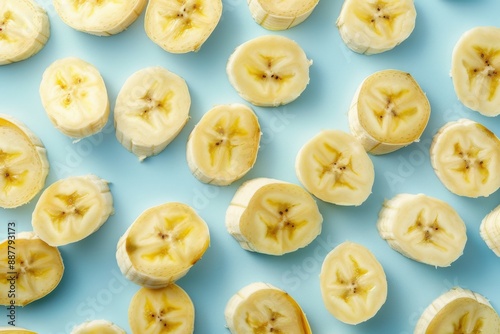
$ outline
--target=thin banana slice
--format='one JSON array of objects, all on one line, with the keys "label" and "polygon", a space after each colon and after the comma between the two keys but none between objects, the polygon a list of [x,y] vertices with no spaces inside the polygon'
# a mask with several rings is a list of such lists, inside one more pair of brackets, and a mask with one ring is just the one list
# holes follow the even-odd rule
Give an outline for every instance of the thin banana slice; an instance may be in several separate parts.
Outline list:
[{"label": "thin banana slice", "polygon": [[339,205],[361,205],[371,193],[375,175],[373,163],[361,144],[351,135],[339,130],[324,130],[307,142],[299,151],[296,158],[295,169],[298,179],[308,191],[321,200]]},{"label": "thin banana slice", "polygon": [[500,28],[496,27],[476,27],[464,33],[455,46],[452,54],[451,73],[454,88],[458,98],[465,106],[486,116],[496,116],[500,114],[500,91],[499,87],[500,77]]},{"label": "thin banana slice", "polygon": [[202,218],[188,205],[180,203],[171,202],[147,209],[136,219],[119,240],[117,247],[116,257],[120,269],[126,278],[139,285],[150,288],[162,288],[186,275],[190,269],[203,255],[209,246],[210,239],[208,226]]},{"label": "thin banana slice", "polygon": [[[0,305],[11,305],[12,299],[16,306],[24,306],[30,303],[46,296],[56,288],[60,281],[63,275],[64,267],[61,255],[59,251],[56,247],[50,246],[32,232],[23,232],[15,235],[15,239],[9,238],[0,243]],[[14,290],[15,298],[11,294]]]},{"label": "thin banana slice", "polygon": [[387,296],[387,282],[385,273],[381,265],[370,250],[359,244],[346,241],[334,248],[325,258],[320,273],[320,285],[322,298],[326,308],[337,319],[345,323],[354,325],[366,321],[374,316],[385,303]]},{"label": "thin banana slice", "polygon": [[33,0],[2,0],[0,3],[0,65],[4,65],[24,60],[33,56],[41,50],[47,42],[50,36],[50,23],[46,11]]},{"label": "thin banana slice", "polygon": [[432,302],[424,311],[417,323],[415,327],[414,334],[431,334],[452,333],[456,334],[481,333],[487,334],[500,333],[500,317],[485,297],[475,292],[458,287],[456,287],[443,294]]},{"label": "thin banana slice", "polygon": [[419,85],[409,73],[396,70],[384,70],[375,73],[365,78],[358,88],[353,98],[348,115],[350,132],[359,139],[367,152],[378,155],[392,152],[419,140],[426,127],[430,117],[431,109],[429,101]]},{"label": "thin banana slice", "polygon": [[341,37],[347,46],[352,50],[358,53],[370,55],[384,52],[392,49],[403,42],[410,36],[414,29],[416,21],[416,11],[413,0],[345,0],[339,16],[337,20],[337,25]]},{"label": "thin banana slice", "polygon": [[0,207],[5,208],[14,208],[26,204],[38,194],[44,186],[49,170],[49,162],[47,158],[45,147],[39,138],[27,127],[19,121],[11,116],[0,114]]},{"label": "thin banana slice", "polygon": [[202,182],[221,186],[228,185],[244,176],[255,164],[259,147],[261,132],[257,117],[251,108],[241,104],[218,105],[206,113],[195,127],[189,136],[187,144],[187,159],[188,165],[193,175]]},{"label": "thin banana slice", "polygon": [[40,97],[44,108],[52,124],[65,135],[75,138],[81,138],[92,135],[102,130],[108,121],[109,113],[109,100],[105,83],[97,68],[82,59],[71,57],[56,60],[44,71],[39,90]]},{"label": "thin banana slice", "polygon": [[282,255],[306,246],[310,243],[320,234],[323,220],[322,216],[315,201],[309,193],[300,186],[287,182],[266,178],[256,178],[242,184],[236,192],[226,212],[225,224],[229,234],[233,236],[243,249],[260,253],[275,255]]},{"label": "thin banana slice", "polygon": [[168,52],[173,53],[185,53],[199,50],[215,29],[222,15],[222,0],[150,0],[146,10],[144,26],[147,36],[156,44]]},{"label": "thin banana slice", "polygon": [[91,320],[93,321],[88,321],[76,326],[72,329],[71,334],[126,334],[126,332],[118,326],[110,321],[104,320]]},{"label": "thin banana slice", "polygon": [[161,67],[148,67],[134,73],[126,80],[117,97],[114,112],[114,119],[117,139],[126,149],[138,156],[140,161],[159,153],[178,135],[188,121],[191,99],[187,84],[181,77]]},{"label": "thin banana slice", "polygon": [[467,240],[466,225],[456,211],[447,202],[422,194],[399,194],[393,198],[384,202],[383,207],[379,214],[377,225],[380,236],[387,241],[393,249],[416,261],[435,266],[444,267],[448,266],[462,255]]},{"label": "thin banana slice", "polygon": [[8,327],[0,327],[0,334],[37,334],[37,332],[31,331],[23,328],[10,326]]},{"label": "thin banana slice", "polygon": [[307,19],[313,11],[320,0],[247,0],[250,11],[254,20],[263,27],[269,30],[285,30],[293,27],[301,23]]},{"label": "thin banana slice", "polygon": [[309,82],[309,68],[312,64],[301,47],[294,41],[286,37],[275,35],[268,35],[255,38],[244,43],[237,47],[231,55],[227,63],[226,70],[230,83],[242,98],[257,106],[278,106],[292,102],[302,94]]},{"label": "thin banana slice", "polygon": [[245,334],[249,333],[270,334],[276,333],[297,334],[311,334],[312,332],[305,314],[298,303],[286,292],[268,283],[256,282],[244,287],[229,299],[224,312],[227,326],[229,330],[232,334]]},{"label": "thin banana slice", "polygon": [[76,242],[85,238],[99,229],[113,212],[113,198],[108,186],[108,182],[94,175],[85,175],[65,178],[57,181],[44,190],[37,203],[32,215],[32,224],[34,232],[49,245],[58,246]]},{"label": "thin banana slice", "polygon": [[481,223],[480,228],[480,235],[488,247],[500,258],[500,205],[495,208],[495,209],[485,216]]},{"label": "thin banana slice", "polygon": [[431,163],[437,176],[447,189],[460,196],[473,197],[487,197],[500,187],[500,153],[500,140],[491,131],[481,124],[467,119],[462,119],[445,124],[437,133],[433,139],[430,150]]}]

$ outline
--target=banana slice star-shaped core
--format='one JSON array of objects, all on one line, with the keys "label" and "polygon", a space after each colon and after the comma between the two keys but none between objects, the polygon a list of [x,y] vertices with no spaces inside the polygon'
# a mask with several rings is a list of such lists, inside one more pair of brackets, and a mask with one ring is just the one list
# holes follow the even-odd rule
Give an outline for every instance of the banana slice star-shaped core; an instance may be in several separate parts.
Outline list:
[{"label": "banana slice star-shaped core", "polygon": [[371,284],[365,285],[364,278],[363,276],[367,275],[369,271],[360,267],[359,263],[351,255],[348,260],[350,261],[353,268],[352,275],[350,275],[351,273],[342,272],[341,270],[337,270],[336,275],[336,281],[329,284],[328,288],[339,293],[342,299],[349,305],[354,297],[360,297],[366,301],[368,293],[373,287]]}]

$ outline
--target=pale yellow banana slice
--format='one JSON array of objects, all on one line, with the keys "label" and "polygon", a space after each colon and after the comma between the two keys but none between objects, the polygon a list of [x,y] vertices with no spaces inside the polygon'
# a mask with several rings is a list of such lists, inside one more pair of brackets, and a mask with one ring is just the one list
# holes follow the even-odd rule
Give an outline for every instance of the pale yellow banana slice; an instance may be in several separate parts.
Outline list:
[{"label": "pale yellow banana slice", "polygon": [[0,327],[0,334],[37,334],[37,332],[31,331],[23,328],[10,326],[8,327]]},{"label": "pale yellow banana slice", "polygon": [[321,200],[339,205],[361,205],[371,193],[375,175],[373,163],[361,144],[351,135],[339,130],[324,130],[307,142],[299,151],[296,158],[295,169],[298,179],[308,191]]},{"label": "pale yellow banana slice", "polygon": [[256,178],[242,184],[236,192],[226,212],[225,224],[229,234],[233,236],[243,249],[260,253],[275,255],[282,255],[306,246],[314,240],[321,232],[323,218],[315,201],[309,193],[298,185],[278,180],[266,178]]},{"label": "pale yellow banana slice", "polygon": [[334,248],[325,258],[320,273],[320,283],[321,293],[326,309],[336,318],[345,323],[354,325],[366,321],[374,316],[386,301],[387,295],[387,282],[385,273],[383,268],[371,251],[359,244],[347,241]]},{"label": "pale yellow banana slice", "polygon": [[500,153],[500,140],[491,131],[481,124],[467,119],[461,119],[446,124],[437,132],[433,139],[430,150],[430,157],[432,165],[436,174],[446,188],[457,195],[469,197],[487,197],[500,187]]},{"label": "pale yellow banana slice", "polygon": [[117,139],[126,149],[137,155],[140,161],[148,157],[159,153],[178,135],[189,119],[189,112],[191,104],[191,99],[188,87],[184,79],[162,67],[149,67],[138,71],[131,75],[126,81],[118,94],[114,110],[114,119]]},{"label": "pale yellow banana slice", "polygon": [[174,202],[170,202],[147,209],[136,219],[119,240],[116,255],[119,268],[126,278],[139,285],[150,288],[157,288],[164,287],[187,274],[190,269],[203,255],[209,246],[210,238],[208,226],[202,218],[188,205]]},{"label": "pale yellow banana slice", "polygon": [[125,331],[115,324],[109,321],[105,320],[94,320],[88,321],[83,323],[76,326],[72,329],[71,334],[126,334]]},{"label": "pale yellow banana slice", "polygon": [[59,283],[63,275],[64,267],[61,255],[59,251],[56,247],[50,246],[32,232],[22,232],[5,240],[0,243],[0,305],[10,305],[13,299],[16,306],[24,306],[47,295],[55,289]]},{"label": "pale yellow banana slice", "polygon": [[230,83],[242,98],[257,106],[278,106],[292,102],[302,94],[309,82],[309,68],[312,64],[301,47],[294,41],[286,37],[275,35],[267,35],[252,39],[238,46],[231,55],[227,63],[226,70]]},{"label": "pale yellow banana slice", "polygon": [[312,333],[306,316],[298,303],[286,292],[270,284],[261,282],[255,282],[244,287],[231,297],[227,303],[224,314],[229,331],[233,334],[247,334],[251,333],[268,334],[278,333],[289,334],[310,334]]},{"label": "pale yellow banana slice", "polygon": [[121,32],[131,25],[141,14],[148,0],[94,0],[90,1],[80,0],[53,0],[53,4],[56,11],[62,21],[72,28],[92,35],[105,36],[113,35]]},{"label": "pale yellow banana slice", "polygon": [[500,258],[500,205],[495,208],[495,209],[485,216],[481,223],[480,228],[480,235],[488,247]]},{"label": "pale yellow banana slice", "polygon": [[192,334],[194,331],[195,309],[191,299],[187,293],[176,284],[171,284],[163,288],[155,289],[141,288],[133,297],[130,303],[128,313],[129,322],[132,334]]},{"label": "pale yellow banana slice", "polygon": [[189,168],[194,176],[202,182],[221,186],[228,185],[244,176],[255,164],[259,147],[261,132],[257,117],[251,108],[241,104],[232,104],[228,105],[219,105],[208,111],[194,128],[188,139],[186,156]]},{"label": "pale yellow banana slice", "polygon": [[307,19],[313,11],[320,0],[247,0],[250,12],[254,20],[263,27],[269,30],[285,30],[293,27],[301,23]]},{"label": "pale yellow banana slice", "polygon": [[462,334],[476,333],[479,334],[489,334],[500,333],[500,317],[485,297],[475,292],[458,287],[456,287],[443,294],[432,302],[424,311],[417,323],[415,327],[414,334],[441,334],[445,333]]},{"label": "pale yellow banana slice", "polygon": [[375,73],[365,78],[358,88],[353,98],[348,115],[350,132],[360,140],[366,151],[376,155],[389,153],[399,149],[419,140],[427,125],[431,111],[430,103],[422,90],[411,74],[397,70],[384,70]]},{"label": "pale yellow banana slice", "polygon": [[49,162],[47,158],[45,147],[41,141],[29,128],[13,117],[6,115],[0,114],[0,207],[5,208],[14,208],[28,203],[31,199],[37,195],[44,186],[49,170]]},{"label": "pale yellow banana slice", "polygon": [[3,65],[24,60],[33,56],[37,53],[44,47],[48,40],[50,35],[50,23],[46,11],[33,0],[2,0],[0,3],[0,65]]},{"label": "pale yellow banana slice", "polygon": [[410,36],[414,29],[416,21],[416,11],[413,0],[345,0],[339,16],[337,20],[337,25],[341,37],[347,46],[355,52],[370,55],[384,52],[392,49],[404,41]]},{"label": "pale yellow banana slice", "polygon": [[59,246],[76,242],[85,238],[99,229],[113,212],[113,198],[108,186],[108,182],[94,175],[68,177],[57,181],[44,190],[37,203],[32,215],[32,224],[34,232],[44,241],[53,246]]},{"label": "pale yellow banana slice", "polygon": [[40,97],[44,108],[52,124],[65,135],[75,138],[81,138],[92,135],[102,130],[108,121],[109,113],[109,101],[105,83],[98,69],[91,64],[81,59],[73,57],[56,60],[44,71],[39,90]]},{"label": "pale yellow banana slice", "polygon": [[448,266],[462,255],[467,239],[465,223],[454,209],[447,202],[422,194],[399,194],[393,198],[385,201],[379,215],[377,226],[380,236],[387,241],[392,248],[402,254],[416,261],[435,266],[444,267]]},{"label": "pale yellow banana slice", "polygon": [[146,10],[144,26],[147,36],[156,44],[165,50],[171,53],[185,53],[199,50],[204,42],[208,39],[216,27],[222,15],[222,0],[150,0]]},{"label": "pale yellow banana slice", "polygon": [[500,77],[500,28],[496,27],[476,27],[464,33],[455,46],[452,54],[451,73],[454,88],[458,98],[465,106],[486,116],[496,116],[500,114],[500,91],[499,87]]}]

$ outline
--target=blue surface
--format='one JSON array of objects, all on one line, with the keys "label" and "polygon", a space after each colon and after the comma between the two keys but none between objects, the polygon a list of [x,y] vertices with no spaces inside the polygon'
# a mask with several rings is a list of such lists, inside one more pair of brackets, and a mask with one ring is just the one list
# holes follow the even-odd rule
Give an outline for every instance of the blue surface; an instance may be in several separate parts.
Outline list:
[{"label": "blue surface", "polygon": [[[115,213],[98,232],[79,242],[60,248],[66,268],[62,282],[51,294],[17,311],[17,324],[45,334],[69,333],[71,327],[88,319],[104,318],[114,322],[130,333],[127,317],[129,301],[139,287],[123,278],[114,259],[117,240],[138,215],[147,208],[168,201],[179,201],[193,206],[210,226],[211,245],[205,255],[178,284],[188,292],[196,306],[195,334],[225,333],[225,325],[223,313],[226,302],[240,288],[254,281],[269,282],[289,292],[305,310],[314,334],[361,333],[410,334],[421,312],[435,298],[456,284],[487,296],[496,309],[500,311],[500,261],[479,237],[479,225],[483,217],[500,203],[500,193],[496,192],[488,198],[470,199],[457,196],[446,190],[435,175],[430,164],[428,149],[433,135],[445,122],[465,117],[478,121],[500,136],[500,121],[485,117],[462,106],[456,98],[449,74],[453,46],[463,32],[478,25],[500,25],[500,2],[496,0],[416,0],[417,18],[415,31],[405,42],[393,50],[379,55],[366,56],[353,53],[342,43],[335,25],[343,1],[322,0],[306,22],[287,31],[269,32],[257,25],[251,18],[245,0],[225,0],[222,21],[198,53],[178,55],[168,54],[148,39],[143,28],[144,13],[126,32],[110,37],[97,37],[78,32],[62,23],[48,0],[40,0],[50,15],[52,35],[45,48],[31,59],[0,68],[0,112],[16,116],[40,136],[48,150],[51,169],[46,185],[66,176],[93,173],[110,181],[115,203]],[[376,173],[373,193],[361,207],[341,207],[317,201],[325,221],[320,236],[306,248],[281,257],[266,256],[245,251],[226,232],[224,224],[225,211],[235,190],[244,180],[265,176],[298,183],[294,170],[295,155],[303,144],[323,129],[348,130],[347,111],[352,97],[359,83],[372,72],[392,68],[410,72],[428,95],[432,108],[432,115],[421,142],[389,155],[373,157]],[[95,65],[100,71],[106,83],[112,108],[120,87],[132,73],[144,67],[160,65],[183,77],[188,83],[192,97],[191,119],[177,138],[159,155],[140,163],[116,141],[111,120],[102,133],[73,144],[71,139],[58,132],[51,124],[41,105],[38,89],[43,71],[55,60],[66,56],[77,56]],[[235,47],[248,39],[265,34],[281,34],[297,41],[313,61],[310,84],[300,98],[289,105],[272,109],[254,107],[263,128],[262,145],[256,165],[243,179],[228,187],[218,187],[202,184],[190,174],[185,157],[185,146],[188,134],[206,111],[216,104],[244,102],[230,85],[225,72],[226,61]],[[383,200],[402,192],[427,194],[449,202],[466,222],[468,239],[464,254],[449,268],[436,268],[409,260],[393,250],[378,235],[375,224]],[[365,323],[355,326],[343,324],[328,313],[322,303],[318,277],[322,261],[329,250],[346,239],[361,243],[375,254],[385,269],[388,281],[388,299],[377,315]],[[30,217],[37,198],[30,203],[14,210],[0,210],[0,238],[7,235],[7,221],[16,221],[18,231],[31,230]],[[0,308],[0,325],[7,324],[7,310]]]}]

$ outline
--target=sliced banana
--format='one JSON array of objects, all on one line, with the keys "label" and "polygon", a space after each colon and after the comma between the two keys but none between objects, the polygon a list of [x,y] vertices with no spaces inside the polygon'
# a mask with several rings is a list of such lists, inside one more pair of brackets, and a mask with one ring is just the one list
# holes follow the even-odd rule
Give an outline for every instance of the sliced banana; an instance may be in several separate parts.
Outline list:
[{"label": "sliced banana", "polygon": [[126,81],[118,94],[114,110],[114,119],[117,139],[126,149],[137,155],[140,161],[159,153],[178,135],[188,121],[191,99],[188,87],[184,79],[162,67],[149,67],[138,71],[131,75]]},{"label": "sliced banana", "polygon": [[108,121],[109,113],[109,100],[105,83],[98,69],[91,64],[81,59],[72,57],[55,60],[44,72],[39,89],[40,97],[44,108],[52,124],[65,135],[75,138],[81,138],[92,135],[102,130]]},{"label": "sliced banana", "polygon": [[256,282],[244,287],[231,297],[227,303],[224,313],[228,329],[233,334],[245,334],[249,333],[270,334],[276,333],[297,334],[311,334],[312,332],[305,314],[298,303],[286,292],[268,283]]},{"label": "sliced banana", "polygon": [[430,150],[430,157],[435,173],[446,188],[457,195],[469,197],[487,197],[500,187],[500,174],[498,170],[500,166],[500,140],[491,131],[481,124],[467,119],[461,119],[446,124],[435,134]]},{"label": "sliced banana", "polygon": [[267,35],[252,39],[238,46],[231,55],[227,63],[226,70],[230,83],[242,98],[257,106],[278,106],[292,102],[302,94],[309,82],[309,68],[312,64],[301,47],[294,41],[286,37],[275,35]]},{"label": "sliced banana", "polygon": [[371,193],[375,175],[373,163],[361,144],[351,135],[339,130],[324,130],[307,142],[299,151],[296,158],[295,169],[298,179],[308,191],[321,200],[339,205],[361,205]]},{"label": "sliced banana", "polygon": [[37,334],[36,332],[25,329],[23,328],[10,326],[8,327],[0,327],[0,334]]},{"label": "sliced banana", "polygon": [[147,36],[156,44],[168,52],[173,53],[185,53],[199,50],[215,29],[222,15],[222,0],[151,0],[147,6],[144,25]]},{"label": "sliced banana", "polygon": [[116,256],[119,268],[126,278],[139,285],[150,288],[159,288],[164,287],[184,276],[190,269],[203,255],[209,246],[210,240],[208,225],[192,208],[185,204],[173,202],[163,204],[149,208],[140,215],[127,230],[118,241]]},{"label": "sliced banana", "polygon": [[76,242],[85,238],[99,229],[113,212],[113,198],[108,186],[108,182],[94,175],[84,175],[65,178],[57,181],[44,190],[37,203],[32,215],[32,224],[34,232],[43,240],[51,246],[60,246]]},{"label": "sliced banana", "polygon": [[480,225],[480,235],[488,247],[500,258],[500,205],[495,208],[495,209],[485,216]]},{"label": "sliced banana", "polygon": [[293,27],[301,23],[307,19],[313,11],[320,0],[247,0],[250,11],[254,20],[263,27],[269,30],[285,30]]},{"label": "sliced banana", "polygon": [[366,321],[374,316],[385,303],[387,296],[387,282],[384,269],[372,253],[365,247],[356,243],[346,241],[335,247],[325,258],[320,273],[320,285],[321,293],[326,309],[336,318],[345,323],[354,325]]},{"label": "sliced banana", "polygon": [[350,132],[359,139],[367,152],[378,155],[392,152],[419,140],[426,127],[430,117],[431,109],[430,104],[425,94],[410,73],[390,69],[376,72],[364,79],[358,88],[353,98],[348,115]]},{"label": "sliced banana", "polygon": [[47,158],[45,147],[39,138],[25,125],[16,119],[8,115],[0,114],[0,207],[5,208],[14,208],[26,204],[38,194],[44,186],[49,170],[49,162]]},{"label": "sliced banana", "polygon": [[91,321],[87,321],[74,327],[70,334],[126,334],[126,332],[118,326],[110,321],[104,320],[93,320]]},{"label": "sliced banana", "polygon": [[193,175],[202,182],[221,186],[228,185],[244,176],[255,164],[259,147],[261,132],[257,117],[251,108],[241,104],[230,104],[228,105],[218,105],[207,112],[195,127],[189,136],[187,144],[187,159],[188,165]]}]

